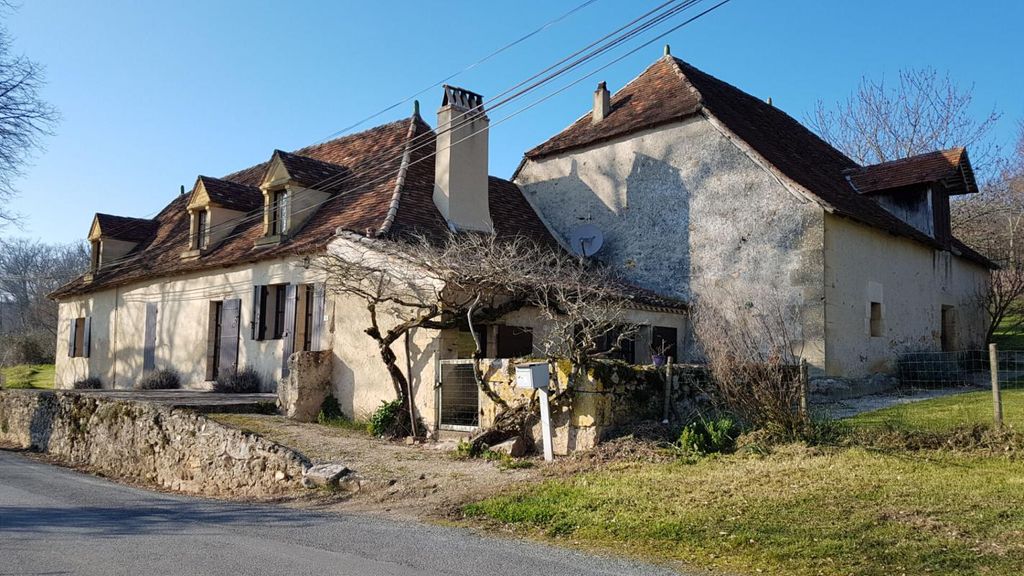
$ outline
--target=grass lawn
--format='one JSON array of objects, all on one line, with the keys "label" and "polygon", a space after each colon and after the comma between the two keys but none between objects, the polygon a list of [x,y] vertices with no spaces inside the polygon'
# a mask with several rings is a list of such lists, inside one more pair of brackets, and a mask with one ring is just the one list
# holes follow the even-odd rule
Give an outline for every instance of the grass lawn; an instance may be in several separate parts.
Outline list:
[{"label": "grass lawn", "polygon": [[21,365],[10,367],[0,369],[0,373],[3,375],[4,387],[9,388],[28,388],[49,389],[53,388],[55,378],[54,365],[50,364],[41,364],[37,365]]},{"label": "grass lawn", "polygon": [[791,445],[768,456],[730,455],[689,464],[631,464],[615,469],[525,487],[463,508],[470,521],[511,525],[516,531],[658,560],[679,561],[692,566],[751,574],[764,573],[809,575],[958,574],[1024,574],[1024,462],[1000,458],[925,452],[894,454],[851,448],[815,450]]},{"label": "grass lawn", "polygon": [[[993,403],[991,391],[979,391],[962,394],[958,394],[895,406],[855,416],[846,421],[853,425],[867,428],[884,426],[899,430],[930,432],[947,432],[957,427],[980,424],[991,425],[993,421]],[[1004,423],[1020,430],[1024,430],[1024,387],[1002,391]]]},{"label": "grass lawn", "polygon": [[1010,324],[1016,323],[1017,318],[1006,318],[995,331],[993,335],[993,341],[999,345],[1002,349],[1024,350],[1024,328],[1019,327],[1015,329],[1009,328]]}]

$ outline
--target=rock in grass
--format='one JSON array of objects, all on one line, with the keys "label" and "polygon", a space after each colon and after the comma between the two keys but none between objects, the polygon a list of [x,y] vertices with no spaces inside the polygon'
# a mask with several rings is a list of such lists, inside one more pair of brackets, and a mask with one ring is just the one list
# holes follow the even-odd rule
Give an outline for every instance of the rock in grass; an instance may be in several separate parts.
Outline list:
[{"label": "rock in grass", "polygon": [[527,442],[520,436],[516,437],[490,447],[490,451],[506,454],[512,457],[517,458],[526,455],[528,447]]}]

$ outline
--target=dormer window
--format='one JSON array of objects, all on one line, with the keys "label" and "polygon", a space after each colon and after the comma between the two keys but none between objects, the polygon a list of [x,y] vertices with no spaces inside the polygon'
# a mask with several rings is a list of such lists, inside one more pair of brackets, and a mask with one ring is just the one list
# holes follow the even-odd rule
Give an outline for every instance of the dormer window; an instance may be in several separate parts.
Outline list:
[{"label": "dormer window", "polygon": [[269,217],[268,236],[274,236],[282,235],[287,231],[289,222],[289,204],[288,191],[285,189],[271,191],[271,202],[269,208]]},{"label": "dormer window", "polygon": [[198,176],[187,206],[190,222],[188,249],[181,254],[182,258],[197,258],[209,250],[216,249],[219,244],[229,238],[235,224],[241,221],[246,215],[258,210],[262,203],[260,188],[205,176]]},{"label": "dormer window", "polygon": [[91,248],[91,267],[92,271],[96,271],[99,267],[100,263],[101,245],[99,240],[93,240],[90,242]]},{"label": "dormer window", "polygon": [[192,250],[201,250],[208,247],[209,229],[209,212],[204,209],[194,212],[195,224],[195,230],[192,241]]}]

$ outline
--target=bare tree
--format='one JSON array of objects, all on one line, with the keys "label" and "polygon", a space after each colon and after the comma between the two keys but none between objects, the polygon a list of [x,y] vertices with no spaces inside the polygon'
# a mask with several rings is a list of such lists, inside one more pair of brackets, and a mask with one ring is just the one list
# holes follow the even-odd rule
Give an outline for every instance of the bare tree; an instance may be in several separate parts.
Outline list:
[{"label": "bare tree", "polygon": [[708,394],[717,405],[754,427],[767,430],[786,438],[798,438],[808,424],[807,415],[800,410],[800,387],[798,363],[802,350],[802,342],[795,330],[800,323],[800,307],[786,302],[776,294],[767,294],[758,302],[753,302],[719,291],[713,301],[699,299],[693,311],[694,328],[712,378],[712,386]]},{"label": "bare tree", "polygon": [[[56,110],[42,99],[40,92],[45,80],[43,67],[25,56],[12,54],[11,39],[6,29],[0,26],[0,206],[7,206],[15,193],[14,180],[23,173],[24,168],[34,152],[39,149],[41,137],[51,134],[58,117]],[[0,208],[0,225],[14,221],[17,216],[4,208]],[[14,7],[10,2],[0,2],[0,15]]]},{"label": "bare tree", "polygon": [[[370,325],[363,331],[376,342],[398,399],[408,407],[409,419],[405,432],[414,431],[415,411],[408,377],[399,365],[393,345],[415,329],[468,328],[477,343],[475,358],[483,357],[477,333],[482,323],[492,322],[515,310],[532,307],[549,319],[551,325],[538,347],[543,355],[571,359],[574,369],[571,385],[592,359],[608,352],[629,334],[620,318],[625,292],[608,269],[524,237],[498,238],[492,235],[462,233],[438,238],[420,237],[401,242],[368,239],[353,235],[337,244],[315,265],[326,274],[329,291],[363,301]],[[477,436],[473,442],[488,445],[518,433],[535,406],[531,401],[509,404],[477,374],[477,385],[500,408],[493,427]],[[599,337],[614,332],[618,336],[602,348]]]},{"label": "bare tree", "polygon": [[961,146],[969,147],[976,170],[981,174],[998,155],[998,148],[987,139],[1001,114],[994,110],[980,117],[972,110],[973,86],[964,88],[955,83],[948,74],[942,75],[932,68],[900,70],[896,84],[887,84],[884,78],[877,80],[862,78],[856,91],[845,100],[830,106],[820,100],[808,122],[820,136],[860,164],[872,164],[899,159],[930,151]]},{"label": "bare tree", "polygon": [[990,286],[980,297],[988,313],[989,319],[987,339],[991,340],[997,329],[1015,331],[1024,327],[1024,122],[1020,122],[1016,146],[1011,155],[998,161],[997,177],[986,183],[980,194],[973,195],[952,204],[952,224],[955,235],[997,263],[1001,268],[993,272]]},{"label": "bare tree", "polygon": [[[49,293],[77,276],[88,266],[89,258],[86,243],[50,244],[23,239],[0,240],[0,306],[4,307],[0,318],[0,345],[7,360],[13,362],[46,360],[52,358],[57,331],[58,313],[57,304],[48,298]],[[39,354],[27,354],[18,352],[19,346],[29,346]]]}]

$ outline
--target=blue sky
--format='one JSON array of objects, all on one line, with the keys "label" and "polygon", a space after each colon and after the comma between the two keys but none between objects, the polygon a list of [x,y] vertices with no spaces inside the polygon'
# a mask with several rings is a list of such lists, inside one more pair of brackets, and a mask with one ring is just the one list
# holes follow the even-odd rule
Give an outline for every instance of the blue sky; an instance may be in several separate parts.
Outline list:
[{"label": "blue sky", "polygon": [[[244,1],[188,0],[172,2],[32,0],[6,20],[17,50],[46,65],[49,82],[43,96],[62,111],[62,121],[18,186],[22,193],[10,208],[26,216],[22,230],[7,228],[0,233],[63,242],[85,237],[93,212],[151,217],[176,196],[180,185],[190,188],[198,174],[219,176],[268,159],[275,148],[294,149],[316,141],[435,82],[579,4],[583,0],[447,1]],[[669,36],[673,54],[757,96],[767,98],[798,119],[805,119],[818,99],[831,102],[847,96],[862,75],[892,77],[901,68],[931,66],[974,88],[978,115],[995,106],[1005,114],[993,138],[1005,146],[1012,141],[1017,120],[1024,117],[1023,34],[1024,2],[1008,1],[966,3],[942,0],[871,1],[733,0],[723,8]],[[656,1],[597,0],[594,5],[451,82],[487,95],[494,95],[660,3]],[[589,109],[595,82],[605,79],[613,92],[661,55],[661,41],[491,131],[491,174],[510,177],[524,151],[546,139]],[[441,93],[437,89],[421,97],[424,117],[432,124]],[[374,123],[409,116],[411,104],[387,113]]]}]

